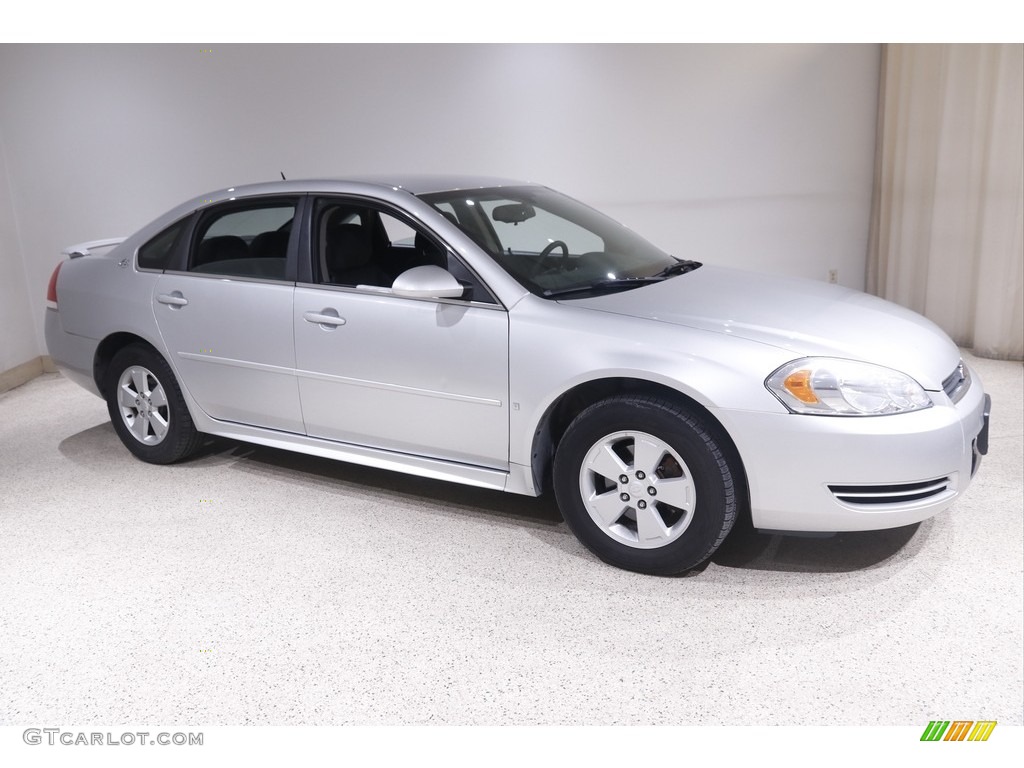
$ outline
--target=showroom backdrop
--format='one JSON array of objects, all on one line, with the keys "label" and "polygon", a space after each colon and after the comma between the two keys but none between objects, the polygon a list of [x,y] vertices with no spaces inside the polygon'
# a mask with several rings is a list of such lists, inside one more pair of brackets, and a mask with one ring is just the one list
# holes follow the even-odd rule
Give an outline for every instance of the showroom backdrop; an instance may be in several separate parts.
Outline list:
[{"label": "showroom backdrop", "polygon": [[1024,45],[935,45],[886,45],[883,49],[875,198],[868,264],[868,290],[928,316],[959,342],[983,356],[1019,360],[1024,356]]},{"label": "showroom backdrop", "polygon": [[0,45],[0,373],[46,354],[41,331],[46,282],[62,248],[82,241],[126,235],[179,202],[218,187],[279,177],[282,170],[291,178],[386,172],[457,172],[519,177],[548,183],[616,216],[668,251],[685,257],[824,280],[834,269],[841,284],[864,289],[878,118],[881,45],[203,45]]},{"label": "showroom backdrop", "polygon": [[128,234],[183,200],[216,188],[270,179],[404,171],[504,175],[547,183],[611,213],[676,255],[823,280],[833,268],[841,283],[863,289],[871,202],[880,46],[556,45],[49,46],[0,45],[0,133],[6,161],[4,190],[0,198],[0,306],[0,372],[46,352],[41,332],[46,282],[64,246],[87,240]]}]

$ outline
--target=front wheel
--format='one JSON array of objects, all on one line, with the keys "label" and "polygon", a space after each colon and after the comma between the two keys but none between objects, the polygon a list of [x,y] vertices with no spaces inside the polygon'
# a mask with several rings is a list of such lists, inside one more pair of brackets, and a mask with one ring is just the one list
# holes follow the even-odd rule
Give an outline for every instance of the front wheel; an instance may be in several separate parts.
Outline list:
[{"label": "front wheel", "polygon": [[619,396],[596,403],[579,414],[566,431],[556,451],[553,474],[556,497],[565,520],[579,540],[605,562],[628,570],[661,575],[679,574],[698,565],[710,557],[731,530],[737,515],[737,465],[728,456],[717,429],[675,402],[648,396]]},{"label": "front wheel", "polygon": [[155,350],[140,344],[124,347],[113,356],[108,371],[105,392],[111,422],[122,443],[137,457],[150,463],[169,464],[183,459],[197,448],[202,438],[195,428],[179,387],[168,364]]}]

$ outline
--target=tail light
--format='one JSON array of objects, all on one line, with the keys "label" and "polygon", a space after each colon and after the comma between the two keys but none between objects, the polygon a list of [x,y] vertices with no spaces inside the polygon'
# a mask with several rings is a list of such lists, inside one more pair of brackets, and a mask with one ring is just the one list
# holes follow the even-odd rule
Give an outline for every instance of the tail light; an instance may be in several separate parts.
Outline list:
[{"label": "tail light", "polygon": [[58,275],[63,262],[62,260],[55,268],[50,278],[48,285],[46,297],[46,304],[47,308],[58,309],[57,294],[56,290]]}]

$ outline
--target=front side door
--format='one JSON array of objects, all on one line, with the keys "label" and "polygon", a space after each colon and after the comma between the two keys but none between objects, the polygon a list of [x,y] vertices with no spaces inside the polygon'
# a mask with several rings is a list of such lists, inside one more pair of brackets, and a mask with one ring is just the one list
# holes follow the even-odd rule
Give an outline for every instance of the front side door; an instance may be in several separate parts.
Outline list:
[{"label": "front side door", "polygon": [[425,264],[448,267],[447,259],[455,258],[428,233],[416,228],[400,214],[339,199],[319,200],[312,216],[314,283],[296,286],[294,316],[297,379],[307,432],[310,436],[500,469],[508,468],[508,313],[479,285],[468,287],[461,299],[417,299],[391,295],[387,290],[397,273]]},{"label": "front side door", "polygon": [[156,281],[153,304],[158,326],[182,387],[186,388],[206,414],[215,419],[297,433],[304,431],[294,368],[295,361],[293,332],[294,268],[289,266],[288,253],[294,247],[291,225],[297,211],[298,198],[248,201],[221,206],[204,213],[197,225],[182,269],[164,272]]}]

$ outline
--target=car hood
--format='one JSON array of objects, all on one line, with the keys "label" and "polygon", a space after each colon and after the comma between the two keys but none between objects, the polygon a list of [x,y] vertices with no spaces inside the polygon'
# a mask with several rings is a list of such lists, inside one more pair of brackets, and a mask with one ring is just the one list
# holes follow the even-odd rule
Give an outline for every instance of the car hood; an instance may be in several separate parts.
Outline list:
[{"label": "car hood", "polygon": [[641,318],[734,336],[790,350],[795,358],[806,356],[828,356],[854,359],[886,366],[914,377],[925,389],[939,390],[944,379],[955,369],[961,356],[958,349],[942,330],[919,314],[865,293],[822,282],[708,266],[704,266],[692,272],[628,291],[565,302],[577,307]]}]

